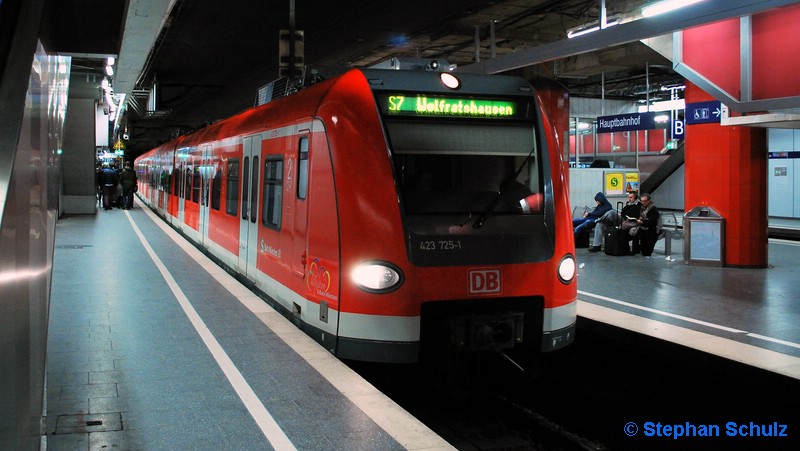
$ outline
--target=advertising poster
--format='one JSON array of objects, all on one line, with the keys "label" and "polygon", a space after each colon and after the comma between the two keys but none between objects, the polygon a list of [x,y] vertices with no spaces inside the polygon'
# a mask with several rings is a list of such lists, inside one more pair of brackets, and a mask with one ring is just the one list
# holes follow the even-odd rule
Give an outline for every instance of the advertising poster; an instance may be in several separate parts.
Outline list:
[{"label": "advertising poster", "polygon": [[639,192],[639,172],[627,172],[625,175],[625,193],[632,192]]}]

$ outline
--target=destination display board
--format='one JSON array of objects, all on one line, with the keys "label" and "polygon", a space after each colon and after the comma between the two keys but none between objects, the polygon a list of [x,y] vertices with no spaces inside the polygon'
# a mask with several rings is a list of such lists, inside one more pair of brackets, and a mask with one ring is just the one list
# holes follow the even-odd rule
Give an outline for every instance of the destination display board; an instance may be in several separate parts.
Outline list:
[{"label": "destination display board", "polygon": [[420,94],[397,93],[382,95],[379,99],[380,107],[384,114],[402,116],[460,118],[503,119],[518,119],[527,117],[526,102],[515,99],[494,99],[452,96],[443,96]]}]

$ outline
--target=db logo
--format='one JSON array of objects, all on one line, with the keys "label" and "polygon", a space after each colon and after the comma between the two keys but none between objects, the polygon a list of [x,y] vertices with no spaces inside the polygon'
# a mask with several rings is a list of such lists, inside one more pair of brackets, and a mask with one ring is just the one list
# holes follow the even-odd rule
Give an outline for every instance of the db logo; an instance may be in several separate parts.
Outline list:
[{"label": "db logo", "polygon": [[500,269],[485,269],[483,270],[470,270],[468,274],[469,276],[469,294],[478,294],[501,293],[502,287],[501,273]]}]

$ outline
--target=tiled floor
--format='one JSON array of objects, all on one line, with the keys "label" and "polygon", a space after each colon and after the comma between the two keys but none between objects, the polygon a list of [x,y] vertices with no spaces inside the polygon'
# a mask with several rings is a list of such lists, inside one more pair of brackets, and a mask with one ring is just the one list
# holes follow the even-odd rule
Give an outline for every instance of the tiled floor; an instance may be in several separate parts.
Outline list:
[{"label": "tiled floor", "polygon": [[[440,449],[448,446],[353,373],[185,243],[180,245],[145,211],[138,208],[130,212],[116,210],[60,219],[57,229],[48,350],[47,445],[49,450],[110,449]],[[675,239],[668,259],[661,240],[652,258],[638,256],[614,257],[579,250],[579,314],[800,378],[800,282],[794,262],[800,253],[800,243],[770,241],[768,269],[739,269],[683,265],[682,242]],[[143,240],[163,264],[162,270],[153,263]]]},{"label": "tiled floor", "polygon": [[[211,277],[139,208],[129,212],[114,210],[93,215],[62,218],[57,228],[47,363],[47,446],[49,450],[110,449],[200,449],[250,450],[279,448],[318,449],[401,449],[424,446],[447,446],[418,423],[405,436],[403,431],[404,413],[354,374],[260,302],[255,302],[229,277],[221,282]],[[135,232],[135,223],[197,315],[194,320],[150,257]],[[383,415],[397,415],[395,430]],[[367,402],[367,408],[351,400],[360,396]],[[311,357],[300,355],[304,348],[311,349]],[[369,403],[385,405],[385,409],[370,408]],[[204,342],[201,335],[218,344]]]}]

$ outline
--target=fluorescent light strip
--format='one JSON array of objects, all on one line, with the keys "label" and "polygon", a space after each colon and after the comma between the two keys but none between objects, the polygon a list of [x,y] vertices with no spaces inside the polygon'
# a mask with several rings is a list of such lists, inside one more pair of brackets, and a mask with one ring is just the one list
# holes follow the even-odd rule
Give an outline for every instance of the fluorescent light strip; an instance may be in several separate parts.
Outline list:
[{"label": "fluorescent light strip", "polygon": [[594,25],[596,26],[581,29],[575,31],[571,31],[567,33],[568,38],[572,38],[580,36],[591,33],[592,32],[598,31],[600,29],[599,25]]},{"label": "fluorescent light strip", "polygon": [[703,0],[665,0],[660,2],[659,2],[643,7],[641,11],[643,16],[646,18],[656,16],[665,13],[670,12],[701,1]]},{"label": "fluorescent light strip", "polygon": [[[567,36],[568,38],[572,38],[580,36],[594,32],[600,30],[601,28],[599,24],[595,24],[590,26],[588,24],[582,28],[580,27],[568,31]],[[607,23],[603,29],[606,29],[619,24],[619,20],[615,19]]]}]

